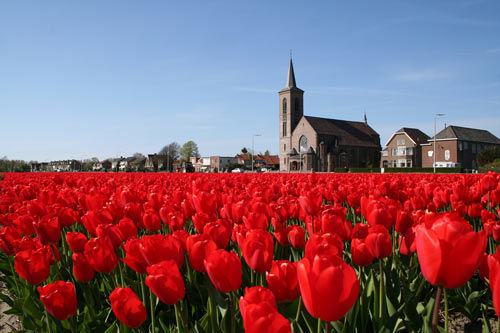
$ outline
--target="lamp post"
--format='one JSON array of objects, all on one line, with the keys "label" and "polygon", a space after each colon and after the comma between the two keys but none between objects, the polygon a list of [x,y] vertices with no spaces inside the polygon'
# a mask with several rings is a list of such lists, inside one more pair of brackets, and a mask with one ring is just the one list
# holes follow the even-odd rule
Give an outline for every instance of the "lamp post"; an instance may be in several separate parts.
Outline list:
[{"label": "lamp post", "polygon": [[258,136],[261,136],[261,134],[254,134],[252,137],[252,167],[251,165],[252,169],[251,169],[253,173],[254,171],[254,138]]},{"label": "lamp post", "polygon": [[436,173],[436,121],[437,117],[446,115],[442,113],[437,113],[439,114],[435,114],[434,121],[434,135],[433,152],[433,173]]}]

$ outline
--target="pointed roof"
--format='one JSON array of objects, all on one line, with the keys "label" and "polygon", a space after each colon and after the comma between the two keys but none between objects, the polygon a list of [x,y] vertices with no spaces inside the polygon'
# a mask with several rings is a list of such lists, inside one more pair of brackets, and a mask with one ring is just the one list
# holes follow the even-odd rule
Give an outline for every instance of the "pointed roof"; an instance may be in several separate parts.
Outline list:
[{"label": "pointed roof", "polygon": [[286,91],[293,90],[301,92],[304,92],[296,86],[296,82],[294,72],[292,58],[290,58],[289,68],[287,78],[286,86],[280,91]]},{"label": "pointed roof", "polygon": [[290,58],[289,70],[288,71],[287,81],[286,88],[296,88],[296,84],[295,77],[294,73],[293,66],[292,58]]}]

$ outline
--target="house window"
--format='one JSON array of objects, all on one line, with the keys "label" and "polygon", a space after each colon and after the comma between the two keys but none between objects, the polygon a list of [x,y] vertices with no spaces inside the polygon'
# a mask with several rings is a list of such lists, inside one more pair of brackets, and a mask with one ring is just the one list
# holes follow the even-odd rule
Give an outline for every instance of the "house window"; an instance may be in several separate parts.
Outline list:
[{"label": "house window", "polygon": [[472,153],[476,153],[477,151],[477,145],[474,143],[471,144],[472,148],[471,146],[472,150]]},{"label": "house window", "polygon": [[445,160],[449,160],[450,158],[450,150],[445,150],[444,155]]},{"label": "house window", "polygon": [[307,152],[308,146],[308,141],[306,137],[305,136],[301,136],[300,141],[299,139],[299,144],[300,152]]},{"label": "house window", "polygon": [[397,167],[397,160],[392,160],[392,167]]},{"label": "house window", "polygon": [[407,160],[407,167],[412,167],[412,160]]},{"label": "house window", "polygon": [[404,145],[405,144],[405,140],[403,139],[398,139],[397,141],[397,145]]},{"label": "house window", "polygon": [[464,150],[467,150],[468,148],[468,142],[464,142]]},{"label": "house window", "polygon": [[458,144],[458,150],[461,151],[463,150],[463,145],[461,141],[459,141]]},{"label": "house window", "polygon": [[406,149],[406,155],[413,155],[413,148],[411,147],[407,148]]},{"label": "house window", "polygon": [[428,157],[432,157],[433,155],[433,151],[431,150],[429,151],[428,152]]},{"label": "house window", "polygon": [[397,148],[392,148],[392,156],[397,156]]}]

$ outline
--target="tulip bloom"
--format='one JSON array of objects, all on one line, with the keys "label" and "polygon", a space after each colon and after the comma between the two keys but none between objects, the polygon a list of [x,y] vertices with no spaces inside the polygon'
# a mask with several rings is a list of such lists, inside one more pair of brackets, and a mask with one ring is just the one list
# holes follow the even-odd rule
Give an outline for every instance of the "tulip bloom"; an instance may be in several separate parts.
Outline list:
[{"label": "tulip bloom", "polygon": [[266,273],[266,278],[269,289],[272,291],[278,301],[283,302],[290,302],[296,299],[300,294],[297,277],[296,263],[289,262],[288,260],[281,260],[277,261],[273,261],[270,271]]},{"label": "tulip bloom", "polygon": [[244,296],[240,297],[239,303],[240,311],[243,317],[245,316],[246,307],[251,304],[257,304],[266,303],[270,305],[276,312],[277,310],[276,300],[272,291],[266,288],[260,286],[256,286],[250,288],[246,287]]},{"label": "tulip bloom", "polygon": [[322,256],[316,255],[312,261],[307,257],[301,260],[298,264],[297,271],[299,284],[302,298],[305,306],[309,313],[315,318],[319,318],[325,321],[336,321],[342,318],[356,302],[359,292],[359,282],[356,273],[354,269],[337,256]]},{"label": "tulip bloom", "polygon": [[273,258],[274,244],[272,236],[266,231],[259,229],[253,229],[248,232],[243,241],[241,249],[244,258],[247,264],[256,272],[264,272],[270,269]]},{"label": "tulip bloom", "polygon": [[478,267],[482,255],[485,251],[487,238],[484,230],[477,233],[473,231],[469,223],[454,213],[442,213],[436,215],[432,218],[427,219],[424,224],[420,225],[416,228],[416,245],[417,253],[422,273],[426,280],[433,285],[441,285],[447,288],[457,288],[463,286],[472,276]]},{"label": "tulip bloom", "polygon": [[230,252],[220,249],[214,251],[208,255],[204,262],[205,269],[210,279],[218,291],[225,293],[236,290],[239,288],[242,282],[242,264],[237,254],[233,251]]},{"label": "tulip bloom", "polygon": [[185,296],[185,288],[184,281],[174,260],[166,260],[148,267],[147,270],[148,275],[145,280],[145,283],[158,298],[165,304],[172,305],[176,303]]},{"label": "tulip bloom", "polygon": [[317,233],[312,235],[307,242],[305,248],[305,257],[307,257],[312,261],[316,255],[341,256],[343,251],[343,246],[342,242],[338,236],[334,234],[327,233],[321,234]]},{"label": "tulip bloom", "polygon": [[113,311],[116,317],[127,326],[131,328],[134,328],[139,326],[146,320],[147,316],[146,309],[141,301],[131,288],[123,288],[117,287],[110,295],[109,297]]},{"label": "tulip bloom", "polygon": [[85,234],[78,232],[67,232],[66,236],[67,242],[71,250],[76,253],[77,252],[83,252],[85,245],[86,244],[88,240]]},{"label": "tulip bloom", "polygon": [[16,272],[24,279],[31,284],[34,285],[40,284],[48,278],[50,274],[50,256],[52,256],[50,248],[46,247],[43,247],[35,251],[30,249],[18,252],[15,257],[15,264],[14,264]]},{"label": "tulip bloom", "polygon": [[91,280],[94,276],[94,270],[90,264],[89,264],[87,259],[80,253],[73,253],[72,257],[73,265],[73,272],[76,279],[80,282],[87,282]]},{"label": "tulip bloom", "polygon": [[288,235],[291,245],[296,249],[300,249],[304,248],[305,244],[305,230],[301,227],[298,225],[292,225],[288,234]]},{"label": "tulip bloom", "polygon": [[33,226],[34,226],[36,232],[40,240],[44,245],[51,244],[56,244],[59,240],[61,236],[61,228],[57,218],[50,218],[52,219],[45,220],[43,219],[38,222],[34,222]]},{"label": "tulip bloom", "polygon": [[37,289],[40,295],[40,299],[49,313],[55,318],[59,320],[65,320],[74,315],[77,310],[77,301],[75,289],[73,283],[62,281],[57,281],[42,287],[38,287]]},{"label": "tulip bloom", "polygon": [[364,240],[367,247],[370,252],[375,258],[382,259],[391,255],[392,251],[392,245],[391,241],[390,236],[387,229],[382,225],[378,224],[371,226],[368,230],[368,234]]},{"label": "tulip bloom", "polygon": [[196,234],[188,237],[186,244],[188,255],[189,263],[193,269],[199,272],[205,272],[204,261],[208,254],[209,254],[217,249],[217,244],[213,241],[209,239],[208,235],[204,234]]},{"label": "tulip bloom", "polygon": [[320,192],[316,190],[312,190],[302,194],[298,199],[301,209],[307,213],[309,215],[316,215],[316,214],[319,210],[323,201],[323,197],[321,193]]},{"label": "tulip bloom", "polygon": [[84,253],[85,256],[94,270],[103,273],[110,273],[118,264],[118,258],[113,248],[111,243],[108,239],[104,238],[92,238],[85,244]]}]

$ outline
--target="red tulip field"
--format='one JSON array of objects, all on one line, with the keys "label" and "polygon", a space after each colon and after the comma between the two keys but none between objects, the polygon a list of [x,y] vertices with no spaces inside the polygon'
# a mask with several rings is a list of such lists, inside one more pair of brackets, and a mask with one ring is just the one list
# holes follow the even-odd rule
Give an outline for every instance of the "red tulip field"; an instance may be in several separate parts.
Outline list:
[{"label": "red tulip field", "polygon": [[497,249],[500,239],[500,175],[492,173],[478,175],[370,174],[196,174],[98,173],[24,174],[8,173],[0,183],[0,279],[6,290],[0,297],[10,308],[6,313],[18,316],[24,330],[39,332],[360,332],[442,332],[457,328],[458,322],[489,332],[497,330],[500,301],[500,253]]}]

